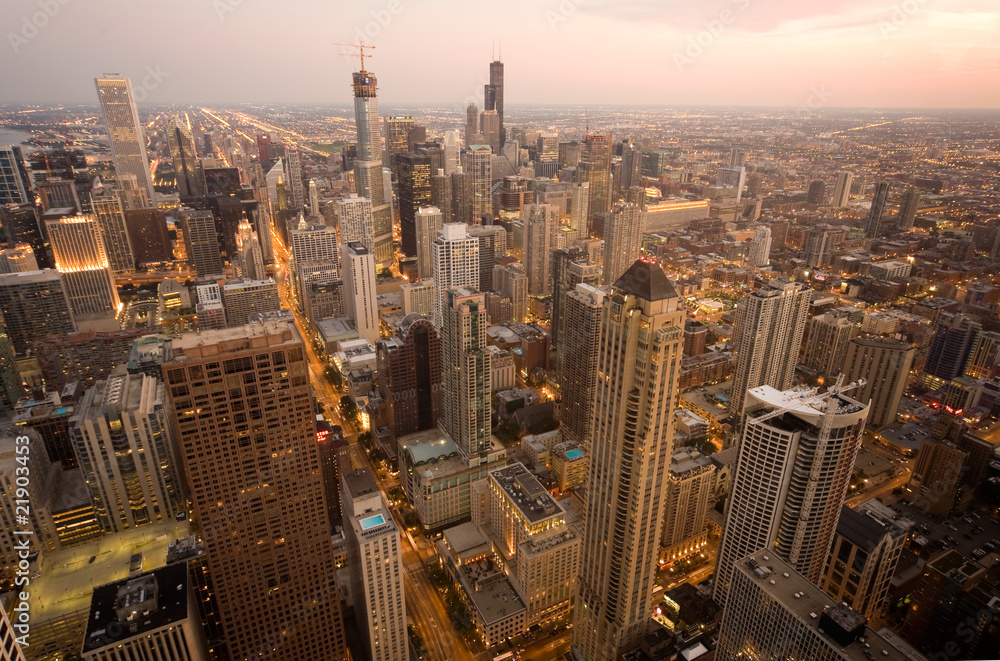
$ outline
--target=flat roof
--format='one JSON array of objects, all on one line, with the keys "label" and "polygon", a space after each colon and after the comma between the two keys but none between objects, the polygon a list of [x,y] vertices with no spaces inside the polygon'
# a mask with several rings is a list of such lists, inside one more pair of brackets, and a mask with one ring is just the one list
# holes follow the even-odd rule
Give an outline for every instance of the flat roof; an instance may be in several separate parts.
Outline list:
[{"label": "flat roof", "polygon": [[522,463],[518,462],[511,465],[496,469],[490,472],[491,477],[503,490],[525,519],[533,523],[565,513],[562,506],[552,498],[550,494]]}]

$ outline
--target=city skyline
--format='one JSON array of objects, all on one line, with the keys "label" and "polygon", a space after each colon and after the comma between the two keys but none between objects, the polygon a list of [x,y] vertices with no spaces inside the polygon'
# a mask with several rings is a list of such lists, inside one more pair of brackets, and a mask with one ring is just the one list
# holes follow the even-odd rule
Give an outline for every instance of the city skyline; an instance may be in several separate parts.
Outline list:
[{"label": "city skyline", "polygon": [[[819,107],[988,108],[1000,105],[993,80],[1000,69],[1000,12],[985,0],[960,0],[945,8],[921,2],[904,7],[875,7],[853,0],[806,6],[790,2],[759,5],[748,0],[722,0],[712,3],[584,2],[519,3],[492,17],[492,33],[470,32],[466,26],[483,22],[482,9],[453,1],[415,10],[402,0],[342,7],[308,1],[278,18],[262,3],[228,0],[205,3],[186,2],[170,11],[105,0],[83,11],[74,4],[60,5],[41,20],[38,3],[18,0],[0,9],[16,65],[0,71],[0,86],[19,95],[6,97],[13,103],[85,103],[93,99],[85,81],[110,70],[132,78],[141,103],[348,103],[351,91],[345,81],[359,65],[356,50],[333,44],[365,42],[376,48],[367,67],[379,76],[384,103],[439,103],[463,109],[471,99],[482,105],[483,85],[490,80],[480,63],[493,54],[506,64],[505,106],[533,103],[591,104],[611,98],[625,104]],[[262,29],[296,35],[297,67],[290,69],[282,58],[258,58],[252,66],[224,66],[242,34]],[[155,25],[165,31],[182,29],[199,49],[164,52],[135,25]],[[557,60],[565,52],[574,52],[574,66],[560,67],[558,77],[534,74],[539,57],[549,53]],[[448,62],[448,77],[412,76],[413,52],[429,65]],[[608,53],[647,64],[624,76]],[[73,45],[80,30],[117,38],[92,40],[82,52]],[[606,48],[583,48],[595,29],[606,35]],[[59,59],[58,70],[39,71],[40,53]],[[452,38],[425,39],[428,24]],[[747,72],[776,72],[766,80]],[[473,57],[453,58],[455,52],[470,53]],[[120,48],[131,55],[123,61]]]}]

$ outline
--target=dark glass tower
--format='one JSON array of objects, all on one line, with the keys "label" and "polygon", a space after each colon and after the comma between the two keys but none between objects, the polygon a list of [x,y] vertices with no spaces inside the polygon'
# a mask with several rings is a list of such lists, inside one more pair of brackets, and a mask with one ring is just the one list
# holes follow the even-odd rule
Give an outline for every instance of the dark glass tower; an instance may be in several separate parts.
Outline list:
[{"label": "dark glass tower", "polygon": [[431,159],[427,156],[412,154],[400,154],[396,157],[399,195],[399,209],[402,252],[408,256],[417,255],[416,213],[419,208],[431,205]]},{"label": "dark glass tower", "polygon": [[506,136],[503,115],[503,101],[504,93],[503,89],[504,69],[503,63],[498,59],[490,63],[490,82],[484,86],[484,111],[495,110],[499,118],[499,126],[500,144],[501,148],[505,144]]}]

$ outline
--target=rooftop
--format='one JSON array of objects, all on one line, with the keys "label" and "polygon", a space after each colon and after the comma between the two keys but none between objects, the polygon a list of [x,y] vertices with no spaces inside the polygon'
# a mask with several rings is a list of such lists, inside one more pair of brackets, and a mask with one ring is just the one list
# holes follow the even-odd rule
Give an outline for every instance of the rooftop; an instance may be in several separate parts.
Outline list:
[{"label": "rooftop", "polygon": [[379,490],[372,475],[367,469],[361,468],[345,473],[343,479],[350,495],[354,498],[379,492]]},{"label": "rooftop", "polygon": [[654,301],[678,297],[673,286],[658,264],[639,259],[614,283],[613,288],[635,295],[645,300]]},{"label": "rooftop", "polygon": [[843,506],[841,512],[836,531],[840,535],[856,546],[871,551],[876,547],[887,534],[898,535],[904,533],[903,529],[895,524],[887,521],[883,522],[868,514]]},{"label": "rooftop", "polygon": [[713,465],[711,459],[693,447],[685,447],[674,452],[671,458],[670,472],[674,475],[681,476],[688,473],[697,472],[701,472],[708,467]]},{"label": "rooftop", "polygon": [[511,465],[491,471],[491,477],[500,487],[525,519],[532,523],[536,523],[547,518],[564,514],[564,510],[522,463],[518,462]]}]

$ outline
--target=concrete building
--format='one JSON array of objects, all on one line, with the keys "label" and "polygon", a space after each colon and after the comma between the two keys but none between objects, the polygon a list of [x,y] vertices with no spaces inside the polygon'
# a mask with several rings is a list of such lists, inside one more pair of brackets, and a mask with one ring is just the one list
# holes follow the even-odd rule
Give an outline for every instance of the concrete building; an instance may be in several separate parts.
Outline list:
[{"label": "concrete building", "polygon": [[378,309],[375,290],[376,269],[374,256],[360,242],[352,242],[341,246],[341,258],[344,282],[344,301],[346,316],[355,323],[359,336],[374,344],[380,336]]},{"label": "concrete building", "polygon": [[95,220],[99,229],[105,252],[111,268],[114,273],[126,273],[135,271],[136,261],[134,252],[128,231],[122,202],[117,192],[112,190],[96,196],[92,195],[91,202]]},{"label": "concrete building", "polygon": [[264,265],[263,255],[259,239],[251,224],[245,220],[240,221],[235,238],[237,252],[234,261],[234,274],[238,277],[248,280],[266,280],[266,273]]},{"label": "concrete building", "polygon": [[523,263],[515,263],[495,265],[493,272],[493,279],[494,289],[502,296],[510,301],[511,309],[511,321],[519,322],[525,320],[527,316],[528,279]]},{"label": "concrete building", "polygon": [[709,458],[690,446],[678,450],[672,454],[667,484],[665,512],[663,520],[660,562],[672,562],[687,557],[701,550],[707,542],[706,514],[709,508],[709,500],[714,496],[715,466]]},{"label": "concrete building", "polygon": [[806,339],[802,362],[807,367],[825,376],[834,377],[841,371],[854,330],[854,326],[847,317],[831,313],[827,313],[810,318],[806,325]]},{"label": "concrete building", "polygon": [[585,451],[589,444],[594,407],[593,397],[597,387],[597,370],[600,339],[600,326],[607,289],[581,283],[565,296],[563,315],[565,319],[563,338],[559,351],[561,355],[558,365],[557,375],[562,401],[561,413],[562,429],[566,436],[583,444]]},{"label": "concrete building", "polygon": [[531,204],[524,207],[524,245],[522,249],[528,280],[528,294],[533,295],[544,295],[550,293],[552,285],[551,262],[551,254],[555,247],[559,221],[558,209],[554,205],[542,204]]},{"label": "concrete building", "polygon": [[913,346],[903,341],[887,338],[854,338],[848,345],[842,371],[850,383],[863,378],[866,382],[853,393],[857,400],[872,402],[867,424],[874,429],[880,429],[894,422],[916,351]]},{"label": "concrete building", "polygon": [[402,298],[402,309],[404,315],[419,314],[429,316],[433,315],[436,296],[436,287],[433,279],[422,280],[418,282],[405,284],[400,287]]},{"label": "concrete building", "polygon": [[94,79],[104,122],[110,141],[115,170],[118,175],[127,174],[133,176],[141,189],[145,192],[148,206],[156,201],[146,149],[147,141],[137,112],[133,90],[130,80],[117,74],[106,74],[99,78]]},{"label": "concrete building", "polygon": [[455,287],[479,288],[479,240],[468,235],[465,224],[447,223],[442,226],[441,234],[432,240],[431,250],[433,278],[437,289],[433,320],[436,326],[441,327],[448,292]]},{"label": "concrete building", "polygon": [[281,309],[281,305],[277,283],[271,278],[264,280],[229,280],[221,289],[222,299],[228,326],[240,326],[257,319],[257,315],[273,313]]},{"label": "concrete building", "polygon": [[425,206],[417,209],[414,218],[416,238],[416,253],[418,268],[418,275],[421,280],[434,278],[432,244],[442,231],[444,218],[442,211],[437,206]]},{"label": "concrete building", "polygon": [[45,224],[58,271],[62,274],[62,281],[75,318],[90,316],[113,316],[117,314],[121,305],[99,227],[93,216],[78,216],[46,220]]},{"label": "concrete building", "polygon": [[37,261],[30,245],[26,244],[17,244],[16,247],[4,249],[0,253],[0,274],[5,273],[13,273],[35,271],[39,270]]},{"label": "concrete building", "polygon": [[[565,321],[564,309],[566,295],[575,289],[577,284],[583,283],[599,287],[601,276],[601,269],[599,265],[590,263],[587,251],[583,246],[572,246],[556,249],[552,254],[551,276],[552,280],[552,305],[550,329],[553,348],[558,349],[559,336],[564,331]],[[557,366],[561,356],[557,353]]]},{"label": "concrete building", "polygon": [[23,637],[23,632],[29,629],[24,623],[16,630],[14,629],[6,608],[0,608],[0,658],[4,661],[26,661],[21,645],[18,641],[26,642],[28,640]]},{"label": "concrete building", "polygon": [[757,227],[754,237],[749,243],[749,246],[745,257],[747,265],[753,268],[762,268],[769,265],[769,261],[771,246],[771,231],[769,227],[761,225]]},{"label": "concrete building", "polygon": [[[352,194],[336,201],[336,211],[340,232],[340,243],[347,243],[351,241],[361,242],[369,251],[374,251],[375,233],[371,199]],[[333,227],[328,229],[333,232]]]},{"label": "concrete building", "polygon": [[189,261],[195,269],[198,275],[203,277],[222,276],[224,272],[221,256],[221,251],[214,216],[210,210],[197,210],[186,207],[181,207],[180,211],[183,233],[187,246]]},{"label": "concrete building", "polygon": [[[31,546],[34,550],[55,549],[60,547],[59,537],[49,504],[58,485],[56,480],[60,470],[58,463],[50,461],[41,438],[34,430],[14,427],[0,431],[0,493],[3,497],[0,503],[0,523],[5,531],[26,530],[33,531]],[[19,538],[13,534],[4,534],[0,540],[0,562],[3,568],[13,576],[13,571],[19,561]],[[17,477],[24,477],[16,470],[23,465],[18,459],[25,456],[29,457],[31,472],[27,486],[18,483]],[[18,500],[24,500],[25,489],[29,500],[28,521],[24,520],[23,506],[18,508]],[[27,442],[16,440],[27,437]],[[19,448],[28,447],[27,453]]]},{"label": "concrete building", "polygon": [[639,205],[626,203],[617,203],[611,212],[604,229],[605,247],[602,282],[608,284],[617,280],[641,255],[642,241],[645,224],[645,213]]},{"label": "concrete building", "polygon": [[32,343],[40,339],[64,336],[77,330],[72,309],[59,272],[52,269],[36,271],[0,274],[0,310],[7,333],[15,353],[21,354],[31,348]]},{"label": "concrete building", "polygon": [[376,379],[382,399],[387,404],[389,415],[388,424],[395,438],[434,428],[438,424],[441,404],[441,342],[439,333],[430,320],[420,315],[410,314],[405,317],[392,337],[380,339],[377,344],[377,360]]},{"label": "concrete building", "polygon": [[846,207],[849,200],[851,188],[853,181],[853,173],[846,171],[842,171],[838,173],[831,203],[832,207],[841,208]]}]

